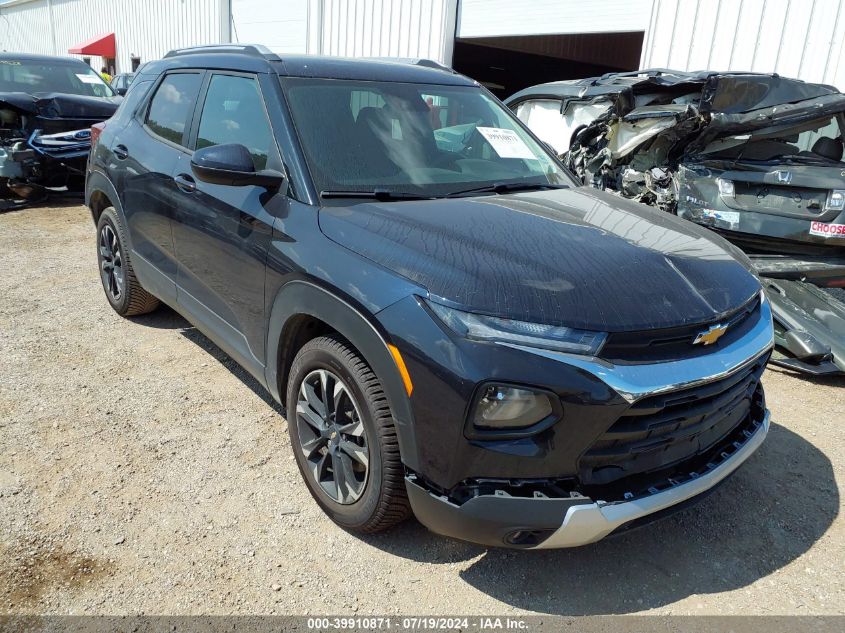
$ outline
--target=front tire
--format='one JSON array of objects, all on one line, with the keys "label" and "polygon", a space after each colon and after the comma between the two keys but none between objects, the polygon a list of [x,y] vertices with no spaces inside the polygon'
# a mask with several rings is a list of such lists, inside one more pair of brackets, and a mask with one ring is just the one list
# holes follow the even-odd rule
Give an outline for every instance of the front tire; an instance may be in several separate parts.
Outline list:
[{"label": "front tire", "polygon": [[406,519],[410,514],[396,432],[388,402],[378,379],[367,364],[347,342],[339,337],[326,336],[314,339],[303,346],[295,358],[289,374],[287,389],[288,429],[297,464],[312,496],[331,519],[342,527],[358,532],[371,533],[383,531]]},{"label": "front tire", "polygon": [[111,206],[102,211],[97,224],[97,240],[98,266],[104,291],[111,307],[120,315],[125,317],[149,313],[158,307],[159,300],[143,289],[137,280],[131,263],[124,230],[116,210]]}]

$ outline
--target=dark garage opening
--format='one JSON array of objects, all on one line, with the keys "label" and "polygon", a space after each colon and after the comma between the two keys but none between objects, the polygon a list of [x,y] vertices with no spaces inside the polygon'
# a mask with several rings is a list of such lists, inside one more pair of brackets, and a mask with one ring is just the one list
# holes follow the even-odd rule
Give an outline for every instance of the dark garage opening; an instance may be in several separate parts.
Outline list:
[{"label": "dark garage opening", "polygon": [[500,98],[504,98],[526,87],[545,82],[586,77],[612,72],[636,70],[639,66],[644,34],[640,32],[559,35],[544,35],[456,39],[453,57],[453,67],[459,72],[479,81]]}]

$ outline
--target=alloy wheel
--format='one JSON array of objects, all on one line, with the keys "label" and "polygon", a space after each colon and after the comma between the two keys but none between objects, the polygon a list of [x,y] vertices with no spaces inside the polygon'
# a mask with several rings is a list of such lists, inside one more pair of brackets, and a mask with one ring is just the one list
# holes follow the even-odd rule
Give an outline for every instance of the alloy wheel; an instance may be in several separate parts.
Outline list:
[{"label": "alloy wheel", "polygon": [[296,424],[299,446],[305,458],[307,467],[314,480],[331,499],[340,504],[352,504],[360,498],[366,486],[369,472],[369,451],[365,428],[362,421],[359,408],[350,391],[340,378],[330,371],[319,369],[308,373],[300,384],[296,406]]},{"label": "alloy wheel", "polygon": [[125,289],[125,277],[122,256],[118,239],[114,230],[108,223],[101,228],[99,243],[99,248],[101,275],[104,287],[113,300],[117,302],[121,300]]}]

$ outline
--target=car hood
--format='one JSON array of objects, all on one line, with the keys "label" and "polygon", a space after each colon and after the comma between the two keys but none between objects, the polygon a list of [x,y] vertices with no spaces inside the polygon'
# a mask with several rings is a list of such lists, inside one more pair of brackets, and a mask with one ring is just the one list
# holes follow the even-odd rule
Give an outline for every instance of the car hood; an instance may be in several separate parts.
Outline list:
[{"label": "car hood", "polygon": [[121,101],[121,97],[98,97],[60,93],[39,93],[35,95],[22,92],[0,92],[0,108],[9,107],[27,114],[33,114],[41,117],[79,119],[98,119],[103,120],[112,116],[117,109]]},{"label": "car hood", "polygon": [[426,288],[433,300],[474,312],[515,319],[602,331],[624,331],[671,327],[707,321],[743,305],[761,289],[757,278],[736,257],[745,257],[723,239],[691,223],[601,191],[582,188],[483,197],[356,204],[343,207],[323,207],[320,212],[320,227],[330,239]]}]

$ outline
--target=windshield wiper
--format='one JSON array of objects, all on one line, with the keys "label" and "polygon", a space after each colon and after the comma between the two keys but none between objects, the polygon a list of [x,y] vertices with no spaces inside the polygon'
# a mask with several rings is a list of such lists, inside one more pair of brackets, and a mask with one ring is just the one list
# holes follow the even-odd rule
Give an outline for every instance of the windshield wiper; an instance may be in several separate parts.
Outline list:
[{"label": "windshield wiper", "polygon": [[424,200],[433,199],[433,196],[410,192],[392,191],[385,189],[374,189],[367,191],[359,191],[325,190],[320,192],[320,198],[356,198],[373,199],[382,201],[395,200]]},{"label": "windshield wiper", "polygon": [[501,194],[520,191],[525,191],[555,189],[560,189],[569,188],[565,185],[547,183],[499,182],[490,185],[452,192],[446,195],[447,198],[466,196],[473,195],[479,193],[492,193]]}]

